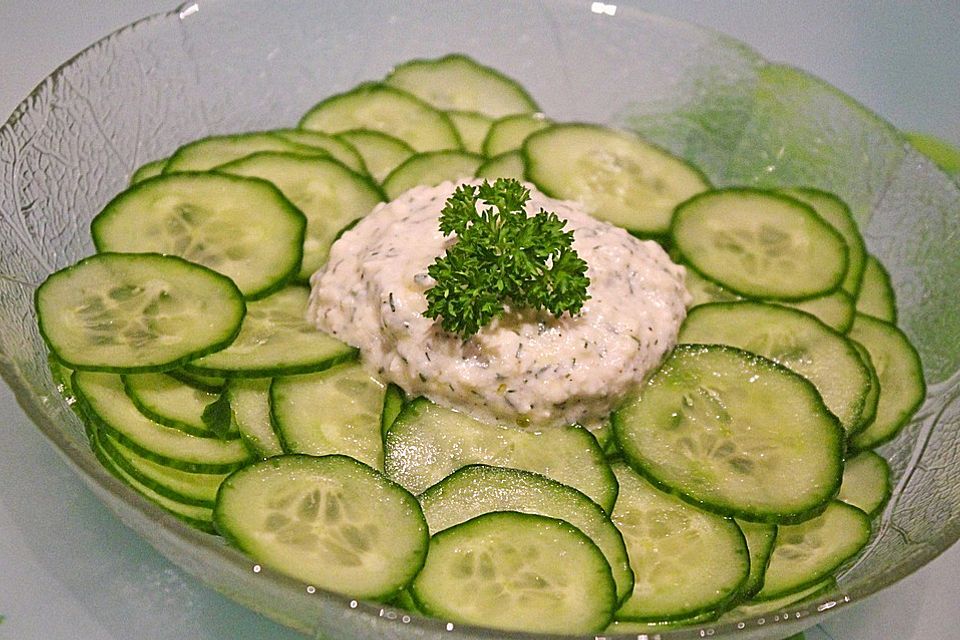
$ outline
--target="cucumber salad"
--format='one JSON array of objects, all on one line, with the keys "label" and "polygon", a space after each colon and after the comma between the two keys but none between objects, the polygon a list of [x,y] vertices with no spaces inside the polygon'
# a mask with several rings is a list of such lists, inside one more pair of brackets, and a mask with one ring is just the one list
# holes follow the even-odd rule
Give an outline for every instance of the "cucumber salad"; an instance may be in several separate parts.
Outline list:
[{"label": "cucumber salad", "polygon": [[258,563],[318,588],[453,623],[516,631],[569,634],[632,633],[753,617],[835,588],[834,575],[865,546],[891,492],[891,467],[875,449],[895,437],[926,397],[921,362],[897,323],[893,289],[883,265],[869,253],[847,206],[837,196],[806,185],[714,188],[698,168],[626,131],[595,124],[554,122],[516,81],[463,55],[401,63],[384,78],[322,100],[290,128],[214,136],[192,142],[140,168],[90,224],[96,254],[51,275],[36,291],[35,304],[54,379],[81,416],[94,454],[113,475],[184,522],[225,539]]}]

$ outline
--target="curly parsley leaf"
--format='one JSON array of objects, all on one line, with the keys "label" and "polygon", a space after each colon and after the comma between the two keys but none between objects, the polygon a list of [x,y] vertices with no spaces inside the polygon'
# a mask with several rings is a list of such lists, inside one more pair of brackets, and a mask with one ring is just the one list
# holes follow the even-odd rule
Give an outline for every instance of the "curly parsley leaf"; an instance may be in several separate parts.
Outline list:
[{"label": "curly parsley leaf", "polygon": [[445,330],[468,337],[503,313],[507,304],[514,308],[545,310],[558,317],[564,313],[577,314],[588,297],[587,266],[572,247],[573,231],[564,232],[565,221],[541,209],[535,216],[528,216],[523,208],[531,194],[518,180],[498,179],[492,184],[485,181],[479,186],[461,185],[446,202],[440,217],[439,228],[444,235],[457,235],[457,241],[427,269],[436,284],[425,292],[428,304],[425,316],[440,320]]}]

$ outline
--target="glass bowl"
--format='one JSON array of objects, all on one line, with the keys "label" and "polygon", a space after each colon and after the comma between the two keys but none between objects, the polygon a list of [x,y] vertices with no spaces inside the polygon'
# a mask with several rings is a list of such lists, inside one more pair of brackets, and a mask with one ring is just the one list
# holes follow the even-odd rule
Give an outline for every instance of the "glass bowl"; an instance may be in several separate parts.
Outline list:
[{"label": "glass bowl", "polygon": [[743,44],[707,30],[620,7],[613,17],[595,3],[503,1],[493,13],[488,1],[289,2],[280,9],[258,1],[206,0],[135,23],[86,49],[41,84],[0,130],[0,370],[23,408],[80,477],[122,521],[175,563],[225,595],[303,633],[332,638],[504,638],[521,636],[427,620],[313,588],[259,567],[220,540],[187,527],[117,481],[97,463],[85,442],[83,428],[50,379],[45,348],[37,332],[32,293],[47,274],[93,252],[87,224],[141,163],[165,156],[186,141],[210,134],[290,126],[318,99],[385,74],[396,62],[460,51],[518,78],[556,120],[594,121],[632,129],[700,166],[716,185],[809,185],[836,192],[849,203],[873,252],[889,267],[898,295],[900,324],[921,352],[929,391],[920,412],[895,441],[882,447],[894,470],[894,492],[868,548],[841,572],[835,592],[771,615],[658,633],[661,638],[780,638],[818,623],[822,617],[862,599],[922,567],[960,537],[960,383],[960,320],[951,286],[960,280],[960,187],[906,144],[894,128],[822,81],[790,67],[769,64]]}]

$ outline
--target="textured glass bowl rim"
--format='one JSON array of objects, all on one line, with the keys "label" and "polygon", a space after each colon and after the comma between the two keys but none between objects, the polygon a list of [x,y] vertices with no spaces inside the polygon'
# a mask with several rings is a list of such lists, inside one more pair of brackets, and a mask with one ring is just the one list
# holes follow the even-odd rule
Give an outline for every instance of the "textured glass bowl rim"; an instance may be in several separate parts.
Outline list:
[{"label": "textured glass bowl rim", "polygon": [[[831,588],[827,596],[815,597],[798,606],[779,607],[759,617],[754,616],[737,621],[692,626],[674,630],[652,628],[646,632],[609,633],[582,635],[542,634],[500,631],[495,629],[458,624],[452,629],[443,620],[421,616],[375,603],[354,600],[345,595],[313,587],[256,563],[221,539],[202,532],[186,524],[145,498],[109,473],[94,457],[89,448],[79,446],[65,435],[64,430],[43,410],[43,405],[33,393],[22,385],[16,368],[0,353],[0,374],[8,384],[21,408],[77,473],[96,489],[122,501],[160,526],[165,533],[179,541],[214,554],[233,569],[241,571],[255,571],[259,578],[291,593],[303,593],[352,610],[358,615],[389,620],[421,630],[428,636],[440,634],[450,638],[475,638],[504,640],[522,638],[645,638],[676,640],[708,637],[736,637],[770,627],[779,622],[809,620],[808,626],[815,625],[824,614],[841,610],[874,594],[908,576],[936,558],[960,539],[960,521],[940,529],[934,539],[904,561],[882,571],[862,587],[847,592]],[[144,17],[116,30],[86,47],[60,65],[34,88],[14,110],[0,130],[13,126],[29,111],[35,99],[51,86],[77,61],[107,43],[148,22],[177,19],[198,3],[187,1],[172,10]],[[713,33],[724,44],[753,52],[762,66],[771,64],[743,42],[703,27],[629,7],[619,7],[633,20],[657,20]],[[848,100],[851,107],[872,111],[837,89]],[[878,115],[874,114],[879,124],[886,122]],[[202,580],[201,573],[192,572]]]}]

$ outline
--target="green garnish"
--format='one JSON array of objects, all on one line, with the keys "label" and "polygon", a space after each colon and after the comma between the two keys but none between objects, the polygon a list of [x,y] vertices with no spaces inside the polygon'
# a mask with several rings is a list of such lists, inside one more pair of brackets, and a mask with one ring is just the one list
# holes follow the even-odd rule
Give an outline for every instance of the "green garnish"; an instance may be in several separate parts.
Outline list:
[{"label": "green garnish", "polygon": [[201,416],[202,422],[215,434],[220,438],[224,439],[231,429],[233,421],[233,415],[229,400],[227,393],[222,393],[218,399],[205,407]]},{"label": "green garnish", "polygon": [[[428,273],[437,283],[425,292],[428,304],[425,316],[440,320],[445,330],[468,337],[505,311],[505,307],[545,310],[559,318],[563,313],[577,314],[588,297],[587,265],[572,247],[573,231],[564,232],[565,221],[541,209],[535,216],[527,216],[523,208],[531,194],[517,180],[500,178],[491,185],[486,180],[479,186],[461,185],[447,201],[441,213],[439,228],[444,235],[457,234],[458,240],[428,268]],[[478,211],[478,201],[489,206]]]}]

